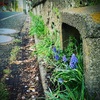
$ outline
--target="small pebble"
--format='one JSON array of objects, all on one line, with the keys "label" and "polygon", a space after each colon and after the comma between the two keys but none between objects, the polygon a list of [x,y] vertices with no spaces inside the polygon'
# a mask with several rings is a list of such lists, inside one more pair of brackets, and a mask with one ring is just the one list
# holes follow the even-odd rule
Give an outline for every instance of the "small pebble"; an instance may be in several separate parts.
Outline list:
[{"label": "small pebble", "polygon": [[39,79],[39,77],[37,75],[36,78],[37,82]]},{"label": "small pebble", "polygon": [[22,100],[26,99],[25,98],[25,96],[22,96]]},{"label": "small pebble", "polygon": [[9,80],[9,78],[6,78],[6,80]]},{"label": "small pebble", "polygon": [[35,92],[35,89],[32,89],[32,92]]},{"label": "small pebble", "polygon": [[30,90],[27,90],[27,92],[30,92]]},{"label": "small pebble", "polygon": [[33,95],[30,97],[33,99],[36,97]]},{"label": "small pebble", "polygon": [[26,88],[29,86],[25,85],[25,89]]}]

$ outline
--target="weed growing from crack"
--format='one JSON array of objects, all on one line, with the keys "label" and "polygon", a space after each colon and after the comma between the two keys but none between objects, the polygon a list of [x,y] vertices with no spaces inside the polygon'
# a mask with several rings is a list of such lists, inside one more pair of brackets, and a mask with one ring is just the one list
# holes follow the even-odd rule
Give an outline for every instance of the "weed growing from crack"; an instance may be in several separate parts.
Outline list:
[{"label": "weed growing from crack", "polygon": [[10,53],[10,59],[9,57],[10,63],[11,65],[15,60],[16,62],[18,51],[19,53],[20,47],[19,46],[15,46]]},{"label": "weed growing from crack", "polygon": [[11,70],[9,69],[5,69],[4,68],[3,73],[9,75],[11,72]]}]

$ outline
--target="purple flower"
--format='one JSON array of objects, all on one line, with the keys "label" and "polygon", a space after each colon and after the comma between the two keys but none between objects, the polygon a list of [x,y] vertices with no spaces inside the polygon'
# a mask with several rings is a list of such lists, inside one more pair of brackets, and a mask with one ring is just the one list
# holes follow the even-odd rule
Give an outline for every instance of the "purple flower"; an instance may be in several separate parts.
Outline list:
[{"label": "purple flower", "polygon": [[56,47],[53,47],[52,50],[55,54],[57,52]]},{"label": "purple flower", "polygon": [[56,53],[54,56],[55,60],[57,60],[57,62],[60,58]]},{"label": "purple flower", "polygon": [[74,69],[77,68],[78,59],[77,58],[75,55],[76,54],[72,54],[70,61],[70,68]]},{"label": "purple flower", "polygon": [[64,82],[62,78],[58,78],[58,81],[59,83],[63,83]]},{"label": "purple flower", "polygon": [[68,61],[66,57],[66,56],[65,54],[62,58],[62,60],[64,63]]}]

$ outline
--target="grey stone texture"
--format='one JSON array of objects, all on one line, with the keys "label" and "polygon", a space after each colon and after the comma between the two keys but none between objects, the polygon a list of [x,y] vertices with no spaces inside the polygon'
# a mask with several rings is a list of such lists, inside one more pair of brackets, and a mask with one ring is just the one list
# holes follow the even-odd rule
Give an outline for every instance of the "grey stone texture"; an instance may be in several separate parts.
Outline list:
[{"label": "grey stone texture", "polygon": [[[99,12],[99,15],[100,13],[99,5],[100,6],[99,4],[98,6],[90,7],[73,8],[69,10],[64,9],[63,11],[62,9],[61,16],[61,22],[65,23],[71,26],[73,26],[78,30],[79,30],[81,35],[83,38],[90,37],[100,37],[100,33],[99,35],[100,31],[99,30],[100,26],[99,22],[97,22],[93,21],[92,16],[92,14],[95,14]],[[100,15],[99,16],[96,17],[100,17]]]},{"label": "grey stone texture", "polygon": [[100,98],[100,38],[85,38],[87,39],[83,39],[83,45],[84,59],[84,68],[85,82],[86,87],[88,91],[91,95],[92,96],[95,94],[97,94],[97,96],[95,100],[99,100]]},{"label": "grey stone texture", "polygon": [[[99,100],[100,96],[100,44],[99,46],[100,42],[100,8],[99,10],[100,5],[95,6],[87,7],[75,8],[67,10],[66,9],[62,10],[61,15],[61,22],[71,26],[78,30],[82,38],[83,44],[83,54],[84,68],[85,84],[88,91],[90,95],[90,98],[92,98],[92,96],[96,94],[96,96],[95,100]],[[67,31],[66,33],[66,37],[68,37]],[[62,36],[63,37],[64,37],[63,35],[65,34],[61,34]],[[66,40],[63,40],[63,38],[62,39],[62,41],[64,41]],[[72,30],[69,31],[73,32]],[[74,33],[76,34],[75,31]]]},{"label": "grey stone texture", "polygon": [[46,1],[53,2],[53,5],[58,8],[61,9],[68,8],[66,9],[70,8],[74,8],[72,7],[76,8],[80,6],[84,6],[88,5],[88,4],[87,0],[48,0]]}]

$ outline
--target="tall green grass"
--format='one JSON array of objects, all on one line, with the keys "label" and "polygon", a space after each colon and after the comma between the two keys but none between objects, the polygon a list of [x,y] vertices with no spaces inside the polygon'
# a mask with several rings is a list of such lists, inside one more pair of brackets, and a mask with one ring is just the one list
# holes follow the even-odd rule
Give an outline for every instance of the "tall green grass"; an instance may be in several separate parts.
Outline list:
[{"label": "tall green grass", "polygon": [[34,15],[31,11],[29,14],[30,14],[31,20],[31,24],[30,28],[29,35],[33,36],[34,35],[38,35],[36,36],[41,37],[47,33],[47,29],[41,16]]},{"label": "tall green grass", "polygon": [[8,100],[9,94],[9,93],[6,88],[6,85],[5,84],[0,82],[0,100]]}]

